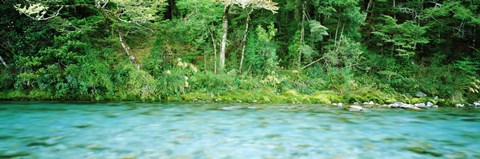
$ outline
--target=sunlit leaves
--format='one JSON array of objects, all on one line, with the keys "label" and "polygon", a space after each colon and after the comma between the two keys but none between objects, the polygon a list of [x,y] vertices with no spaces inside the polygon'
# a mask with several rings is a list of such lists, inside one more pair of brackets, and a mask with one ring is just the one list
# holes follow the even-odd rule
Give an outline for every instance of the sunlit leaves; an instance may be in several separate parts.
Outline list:
[{"label": "sunlit leaves", "polygon": [[159,9],[165,5],[165,0],[111,0],[111,2],[115,4],[117,8],[115,10],[117,16],[121,21],[135,23],[144,23],[158,19],[154,16],[159,12]]},{"label": "sunlit leaves", "polygon": [[271,0],[216,0],[226,5],[235,5],[240,7],[244,9],[247,8],[251,7],[255,9],[265,9],[273,12],[274,14],[279,9],[278,4],[279,3],[274,2]]},{"label": "sunlit leaves", "polygon": [[49,7],[41,3],[32,3],[34,4],[29,4],[22,7],[22,5],[20,4],[15,5],[15,7],[19,12],[20,13],[25,15],[33,19],[38,20],[45,20],[53,18],[57,16],[63,7],[60,7],[56,12],[51,14],[47,14]]},{"label": "sunlit leaves", "polygon": [[328,31],[328,28],[324,26],[319,22],[315,20],[310,20],[312,21],[309,21],[310,30],[313,41],[313,42],[317,42],[323,40],[323,37],[329,35],[327,31]]}]

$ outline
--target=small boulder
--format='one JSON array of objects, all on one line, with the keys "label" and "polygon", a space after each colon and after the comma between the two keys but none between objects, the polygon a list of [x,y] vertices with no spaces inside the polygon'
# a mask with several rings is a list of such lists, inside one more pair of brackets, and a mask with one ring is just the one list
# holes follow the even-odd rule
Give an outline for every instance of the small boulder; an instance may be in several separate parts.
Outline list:
[{"label": "small boulder", "polygon": [[405,104],[401,102],[394,102],[396,103],[389,104],[388,107],[393,108],[398,108],[402,106],[403,105]]},{"label": "small boulder", "polygon": [[363,105],[372,105],[376,104],[372,101],[368,102],[364,102]]},{"label": "small boulder", "polygon": [[454,106],[459,107],[461,107],[462,108],[466,106],[463,104],[457,104]]},{"label": "small boulder", "polygon": [[414,107],[413,105],[409,104],[404,104],[399,107],[401,108],[408,109]]},{"label": "small boulder", "polygon": [[425,108],[426,107],[425,103],[418,103],[413,105],[415,106],[413,107],[421,108]]},{"label": "small boulder", "polygon": [[349,107],[349,111],[355,111],[356,112],[364,110],[363,109],[361,106],[353,105]]},{"label": "small boulder", "polygon": [[331,105],[339,107],[343,107],[343,104],[341,103],[334,103]]},{"label": "small boulder", "polygon": [[476,107],[480,107],[480,101],[477,101],[472,104]]},{"label": "small boulder", "polygon": [[434,104],[430,102],[427,102],[426,106],[428,107],[432,107]]}]

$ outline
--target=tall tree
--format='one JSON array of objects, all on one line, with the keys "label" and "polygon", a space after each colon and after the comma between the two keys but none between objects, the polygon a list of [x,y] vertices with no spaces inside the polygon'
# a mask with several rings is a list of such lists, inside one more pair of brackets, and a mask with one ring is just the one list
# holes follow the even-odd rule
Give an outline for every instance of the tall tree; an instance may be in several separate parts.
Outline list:
[{"label": "tall tree", "polygon": [[[224,13],[222,23],[223,29],[221,45],[220,56],[220,70],[224,69],[225,65],[225,60],[226,46],[228,30],[228,26],[229,10],[232,5],[238,6],[244,9],[250,9],[249,13],[248,11],[246,26],[246,31],[243,40],[242,39],[244,46],[247,35],[246,33],[248,30],[248,23],[250,19],[251,11],[252,13],[254,9],[259,9],[261,8],[269,10],[275,13],[278,8],[277,3],[273,2],[270,0],[219,0],[224,6]],[[245,48],[246,47],[243,47],[242,52],[242,61],[240,65],[242,65]]]},{"label": "tall tree", "polygon": [[245,28],[244,35],[242,41],[242,48],[240,64],[239,68],[239,72],[242,73],[243,64],[245,53],[246,43],[249,27],[249,23],[251,19],[251,15],[255,9],[264,9],[272,11],[273,14],[277,13],[276,11],[279,9],[276,2],[272,2],[271,0],[248,0],[246,1],[241,1],[240,6],[244,9],[249,9],[248,13],[247,11],[247,16],[245,24]]}]

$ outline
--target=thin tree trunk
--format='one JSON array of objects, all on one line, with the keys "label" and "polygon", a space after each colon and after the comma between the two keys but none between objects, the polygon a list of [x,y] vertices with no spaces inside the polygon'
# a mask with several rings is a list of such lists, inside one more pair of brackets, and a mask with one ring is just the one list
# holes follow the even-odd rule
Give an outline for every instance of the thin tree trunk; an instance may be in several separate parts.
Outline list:
[{"label": "thin tree trunk", "polygon": [[221,44],[220,59],[220,70],[224,71],[223,70],[225,66],[225,61],[226,45],[228,29],[228,15],[229,5],[225,5],[224,9],[223,22],[223,32]]},{"label": "thin tree trunk", "polygon": [[214,50],[214,73],[217,73],[217,48],[215,38],[212,32],[210,30],[211,39],[212,37],[212,42]]},{"label": "thin tree trunk", "polygon": [[369,12],[373,4],[373,1],[375,0],[369,0],[366,10],[367,14],[366,13],[365,21],[367,21],[369,14],[372,14],[370,13]]},{"label": "thin tree trunk", "polygon": [[207,52],[204,52],[204,57],[203,55],[204,63],[204,71],[207,72],[207,61],[206,56],[207,58]]},{"label": "thin tree trunk", "polygon": [[246,42],[249,28],[249,23],[251,19],[251,14],[253,11],[253,7],[248,13],[247,15],[246,24],[244,35],[242,41],[243,47],[242,45],[241,59],[239,69],[240,74],[242,73],[243,63],[246,46]]},{"label": "thin tree trunk", "polygon": [[6,67],[7,67],[7,65],[3,58],[0,56],[0,60],[2,64]]},{"label": "thin tree trunk", "polygon": [[140,65],[136,63],[135,58],[133,55],[131,55],[128,47],[126,43],[124,42],[122,33],[121,32],[117,32],[119,33],[119,40],[122,46],[129,58],[132,64],[136,66],[138,70],[139,69],[140,71]]},{"label": "thin tree trunk", "polygon": [[[393,0],[393,8],[391,9],[395,9],[396,7],[396,2],[397,1]],[[396,19],[396,13],[394,11],[394,19]]]},{"label": "thin tree trunk", "polygon": [[338,20],[337,25],[335,32],[335,35],[334,46],[338,46],[337,45],[338,31],[340,27],[340,20],[339,22]]},{"label": "thin tree trunk", "polygon": [[294,13],[295,11],[294,16],[294,20],[298,22],[298,20],[299,22],[301,18],[300,9],[301,5],[302,5],[300,1],[301,0],[295,0],[295,8]]},{"label": "thin tree trunk", "polygon": [[[301,31],[301,35],[300,40],[302,44],[302,48],[304,44],[305,45],[304,41],[305,31],[304,20],[305,22],[305,5],[306,1],[304,0],[302,6],[302,14]],[[298,68],[300,68],[302,64],[301,65],[302,57],[302,53],[300,50],[298,53]]]},{"label": "thin tree trunk", "polygon": [[247,70],[246,74],[248,75],[251,70],[252,64],[250,64]]}]

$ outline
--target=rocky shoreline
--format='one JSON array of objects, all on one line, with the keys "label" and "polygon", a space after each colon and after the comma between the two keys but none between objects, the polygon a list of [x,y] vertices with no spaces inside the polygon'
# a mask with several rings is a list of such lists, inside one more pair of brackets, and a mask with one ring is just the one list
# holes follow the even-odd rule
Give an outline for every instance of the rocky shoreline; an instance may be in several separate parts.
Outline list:
[{"label": "rocky shoreline", "polygon": [[[350,105],[346,108],[350,111],[361,111],[366,110],[363,108],[373,108],[377,107],[384,108],[401,109],[418,110],[434,108],[438,108],[439,106],[430,102],[422,103],[410,104],[401,102],[397,102],[390,104],[377,104],[372,101],[368,102],[364,102],[363,104],[355,103],[351,105]],[[471,104],[455,104],[455,107],[460,108],[480,108],[480,101],[476,101]],[[343,103],[334,103],[333,106],[343,107]]]}]

